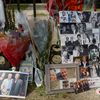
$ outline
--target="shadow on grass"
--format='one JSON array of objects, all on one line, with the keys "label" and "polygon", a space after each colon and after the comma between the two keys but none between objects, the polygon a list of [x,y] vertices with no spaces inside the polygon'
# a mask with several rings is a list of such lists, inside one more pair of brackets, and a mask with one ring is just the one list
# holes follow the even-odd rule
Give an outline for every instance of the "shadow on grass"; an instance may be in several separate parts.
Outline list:
[{"label": "shadow on grass", "polygon": [[28,86],[27,93],[27,97],[30,93],[34,92],[32,91],[35,90],[36,86],[35,83],[29,83]]}]

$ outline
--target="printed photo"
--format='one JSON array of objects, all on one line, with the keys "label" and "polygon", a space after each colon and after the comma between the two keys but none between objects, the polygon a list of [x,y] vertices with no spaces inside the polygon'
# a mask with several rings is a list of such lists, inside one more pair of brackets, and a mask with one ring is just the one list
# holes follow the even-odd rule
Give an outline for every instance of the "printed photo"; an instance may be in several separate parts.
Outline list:
[{"label": "printed photo", "polygon": [[[90,61],[99,61],[100,59],[99,60],[100,52],[100,32],[99,23],[98,25],[96,24],[100,22],[98,21],[100,16],[100,13],[96,12],[90,12],[86,11],[88,12],[76,12],[79,17],[81,21],[79,24],[78,22],[74,23],[74,22],[72,23],[68,22],[70,23],[65,22],[67,23],[60,23],[60,33],[61,47],[62,63],[64,64],[71,63],[75,62],[73,60],[74,57],[84,56],[88,56]],[[68,11],[68,15],[69,13],[71,11]],[[62,28],[64,27],[66,26],[66,28]],[[67,14],[66,15],[67,17]]]},{"label": "printed photo", "polygon": [[60,89],[66,89],[73,88],[73,85],[76,80],[75,78],[70,78],[67,80],[60,80]]},{"label": "printed photo", "polygon": [[92,34],[92,24],[90,23],[79,23],[78,25],[77,23],[79,35],[80,33],[82,36],[83,41],[83,45],[87,44],[87,45],[91,44],[90,37]]},{"label": "printed photo", "polygon": [[86,78],[90,77],[91,73],[90,72],[90,68],[88,56],[82,56],[81,63],[80,61],[79,68],[79,72],[80,78]]},{"label": "printed photo", "polygon": [[4,53],[0,52],[0,70],[8,70],[12,67],[8,60],[6,58],[3,54]]},{"label": "printed photo", "polygon": [[87,11],[88,12],[83,11],[85,12],[82,12],[82,16],[81,21],[82,22],[88,23],[90,19],[91,14],[92,13]]},{"label": "printed photo", "polygon": [[47,92],[52,93],[54,93],[66,90],[66,91],[71,92],[73,92],[73,83],[77,81],[78,77],[78,64],[71,64],[61,65],[63,64],[59,65],[61,64],[57,65],[51,65],[53,64],[49,65],[46,65],[46,70],[47,72],[45,73],[49,75],[46,75],[46,82]]},{"label": "printed photo", "polygon": [[78,12],[74,11],[60,11],[59,14],[60,19],[60,23],[80,23],[81,21],[78,15]]},{"label": "printed photo", "polygon": [[73,60],[74,63],[79,63],[80,64],[82,57],[80,56],[78,57],[74,57]]},{"label": "printed photo", "polygon": [[76,24],[74,23],[61,23],[60,26],[60,33],[63,34],[77,34],[78,32],[78,28]]},{"label": "printed photo", "polygon": [[99,59],[99,50],[97,46],[96,44],[95,46],[95,40],[93,40],[93,44],[91,46],[90,44],[89,51],[89,57],[90,61],[98,61]]},{"label": "printed photo", "polygon": [[28,77],[29,77],[28,73],[17,72],[9,71],[0,71],[0,97],[6,97],[21,98],[25,98],[27,90],[28,81]]},{"label": "printed photo", "polygon": [[90,19],[90,23],[92,23],[92,27],[95,28],[99,27],[97,25],[97,12],[92,12],[91,15]]},{"label": "printed photo", "polygon": [[76,24],[74,23],[61,23],[60,26],[60,33],[63,34],[77,34],[78,32],[78,28]]},{"label": "printed photo", "polygon": [[89,61],[89,60],[87,56],[83,56],[81,62],[79,66],[79,74],[80,72],[79,76],[80,74],[80,79],[85,78],[95,78],[100,77],[100,66],[99,62],[95,61]]},{"label": "printed photo", "polygon": [[87,79],[89,83],[89,87],[92,88],[99,88],[100,86],[100,77],[96,77],[94,78],[87,78]]},{"label": "printed photo", "polygon": [[85,11],[83,12],[77,12],[78,14],[79,20],[80,18],[81,23],[89,23],[91,14],[91,12]]},{"label": "printed photo", "polygon": [[89,83],[87,79],[83,79],[85,80],[80,80],[74,83],[73,87],[74,89],[75,94],[76,94],[90,90],[90,88]]},{"label": "printed photo", "polygon": [[19,70],[21,72],[29,73],[29,82],[32,82],[33,80],[33,67],[32,66],[28,67],[30,66],[27,67],[25,66],[21,66]]},{"label": "printed photo", "polygon": [[[79,34],[75,36],[71,35],[65,36],[61,36],[61,43],[62,47],[61,48],[62,62],[64,64],[69,63],[73,63],[73,59],[74,57],[78,57],[78,56],[82,55],[83,49],[82,44],[83,40],[82,42],[82,38],[80,34]],[[87,50],[85,49],[83,50],[85,51]]]},{"label": "printed photo", "polygon": [[[77,77],[76,73],[76,69],[74,68],[64,68],[58,69],[52,68],[54,69],[50,69],[50,79],[52,86],[51,84],[51,89],[53,90],[57,89],[58,86],[58,89],[67,89],[71,88],[70,85],[70,81],[71,83],[76,81],[76,77]],[[52,87],[54,83],[55,84],[54,80],[55,81],[57,82],[56,85],[59,85],[55,88]],[[59,84],[57,84],[57,83],[58,83]]]},{"label": "printed photo", "polygon": [[98,12],[97,15],[97,23],[96,24],[97,28],[99,28],[100,30],[100,12]]},{"label": "printed photo", "polygon": [[93,78],[100,77],[100,64],[97,62],[91,62],[90,70],[91,72],[91,77]]}]

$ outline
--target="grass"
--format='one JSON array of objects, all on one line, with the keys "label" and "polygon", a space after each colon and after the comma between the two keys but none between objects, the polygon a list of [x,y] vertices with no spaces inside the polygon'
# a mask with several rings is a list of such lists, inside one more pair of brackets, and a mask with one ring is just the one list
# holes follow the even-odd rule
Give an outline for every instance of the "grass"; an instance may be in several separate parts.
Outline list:
[{"label": "grass", "polygon": [[[21,10],[24,10],[28,8],[28,5],[26,4],[21,4],[20,7]],[[17,9],[17,4],[11,4],[6,6],[10,6],[8,7],[11,8]]]},{"label": "grass", "polygon": [[[59,93],[50,95],[46,93],[45,88],[45,87],[43,84],[42,86],[37,88],[34,83],[34,85],[33,85],[29,85],[28,89],[28,93],[27,98],[28,98],[31,97],[30,93],[31,94],[32,94],[33,97],[31,98],[31,99],[29,99],[30,100],[31,100],[32,99],[32,100],[40,100],[40,99],[43,100],[65,100],[66,99],[71,100],[67,98],[69,98],[69,97],[68,93],[63,92],[65,93]],[[33,99],[32,98],[35,98]],[[27,100],[28,99],[26,99]]]},{"label": "grass", "polygon": [[37,13],[37,16],[48,16],[48,14],[41,13]]}]

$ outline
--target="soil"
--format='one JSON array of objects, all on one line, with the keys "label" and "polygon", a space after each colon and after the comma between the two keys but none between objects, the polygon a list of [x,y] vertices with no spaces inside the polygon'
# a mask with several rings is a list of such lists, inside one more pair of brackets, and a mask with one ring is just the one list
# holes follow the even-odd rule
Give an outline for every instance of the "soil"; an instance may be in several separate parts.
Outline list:
[{"label": "soil", "polygon": [[[67,93],[67,92],[56,94],[50,95],[46,94],[45,89],[43,86],[38,88],[34,88],[33,85],[30,85],[28,89],[28,93],[25,99],[23,100],[100,100],[100,95],[97,95],[96,93],[96,89],[92,89],[88,91],[77,94],[73,93]],[[21,100],[23,99],[19,99],[5,98],[0,98],[0,100]]]}]

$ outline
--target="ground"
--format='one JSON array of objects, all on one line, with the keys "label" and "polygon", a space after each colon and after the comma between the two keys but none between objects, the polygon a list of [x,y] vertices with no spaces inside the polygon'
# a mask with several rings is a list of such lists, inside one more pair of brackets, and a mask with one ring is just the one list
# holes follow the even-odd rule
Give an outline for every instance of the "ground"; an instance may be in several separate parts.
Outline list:
[{"label": "ground", "polygon": [[[100,100],[100,95],[97,95],[96,93],[96,89],[92,89],[86,92],[81,93],[77,94],[73,93],[66,93],[68,92],[56,94],[50,95],[46,94],[45,89],[43,86],[39,88],[34,88],[33,85],[29,88],[28,89],[28,93],[26,99],[23,100]],[[10,99],[6,98],[0,98],[0,100],[15,100],[17,99],[13,99],[9,98]],[[23,99],[19,99],[17,100],[21,100]]]},{"label": "ground", "polygon": [[66,93],[68,92],[56,94],[50,95],[46,94],[45,89],[44,87],[39,87],[41,88],[37,88],[30,93],[25,100],[100,100],[100,95],[97,95],[96,93],[96,89],[92,89],[86,92],[81,93],[77,94],[73,93]]}]

